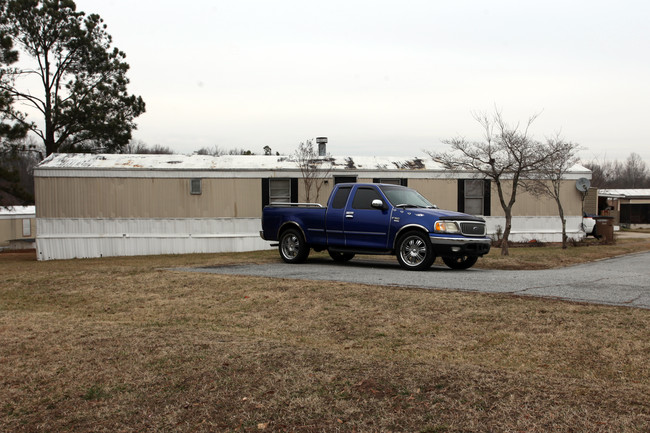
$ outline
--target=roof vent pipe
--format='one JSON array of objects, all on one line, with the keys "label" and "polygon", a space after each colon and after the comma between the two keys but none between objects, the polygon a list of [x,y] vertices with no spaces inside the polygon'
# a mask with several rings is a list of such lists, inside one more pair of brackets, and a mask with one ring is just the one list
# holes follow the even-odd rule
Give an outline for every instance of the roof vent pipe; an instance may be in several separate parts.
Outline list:
[{"label": "roof vent pipe", "polygon": [[326,146],[328,141],[327,137],[316,137],[316,142],[318,145],[318,155],[322,157],[326,156]]}]

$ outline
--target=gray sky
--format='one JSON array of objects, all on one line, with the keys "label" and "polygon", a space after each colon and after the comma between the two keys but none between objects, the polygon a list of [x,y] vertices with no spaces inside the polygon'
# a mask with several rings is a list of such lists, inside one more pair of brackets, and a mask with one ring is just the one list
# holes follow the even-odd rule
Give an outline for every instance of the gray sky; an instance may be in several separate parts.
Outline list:
[{"label": "gray sky", "polygon": [[168,146],[178,153],[189,153],[203,146],[249,149],[258,154],[266,144],[279,153],[291,153],[301,141],[318,136],[329,136],[328,152],[338,155],[422,156],[425,149],[445,148],[441,140],[461,135],[469,139],[481,139],[481,131],[471,112],[492,111],[497,105],[509,122],[525,122],[530,115],[542,112],[532,130],[539,140],[560,130],[564,138],[584,145],[584,159],[624,159],[635,151],[650,164],[650,1],[591,1],[460,0],[454,1],[310,0],[191,0],[187,2],[160,0],[75,0],[80,11],[102,15],[116,46],[127,53],[131,92],[143,96],[148,111],[138,119],[134,138],[153,144]]}]

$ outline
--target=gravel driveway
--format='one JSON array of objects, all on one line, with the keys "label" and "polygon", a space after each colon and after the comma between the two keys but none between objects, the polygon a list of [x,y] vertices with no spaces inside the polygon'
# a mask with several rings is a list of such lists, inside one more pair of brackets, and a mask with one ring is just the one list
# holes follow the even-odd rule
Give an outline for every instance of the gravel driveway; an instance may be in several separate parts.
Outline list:
[{"label": "gravel driveway", "polygon": [[471,269],[463,271],[454,271],[436,263],[430,270],[422,272],[403,271],[396,262],[367,259],[355,259],[345,264],[339,264],[327,259],[310,259],[305,264],[291,265],[280,262],[267,264],[180,269],[186,271],[295,279],[320,280],[382,285],[514,294],[611,305],[625,306],[650,309],[650,253],[639,253],[565,268],[546,270],[514,271]]}]

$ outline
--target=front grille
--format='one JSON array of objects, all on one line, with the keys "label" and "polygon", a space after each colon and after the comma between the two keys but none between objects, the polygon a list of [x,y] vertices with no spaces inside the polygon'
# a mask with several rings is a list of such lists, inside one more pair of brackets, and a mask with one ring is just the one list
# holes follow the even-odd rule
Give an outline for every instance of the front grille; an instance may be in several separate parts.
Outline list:
[{"label": "front grille", "polygon": [[485,223],[479,222],[460,222],[460,228],[463,235],[470,236],[484,236],[486,233],[486,228]]}]

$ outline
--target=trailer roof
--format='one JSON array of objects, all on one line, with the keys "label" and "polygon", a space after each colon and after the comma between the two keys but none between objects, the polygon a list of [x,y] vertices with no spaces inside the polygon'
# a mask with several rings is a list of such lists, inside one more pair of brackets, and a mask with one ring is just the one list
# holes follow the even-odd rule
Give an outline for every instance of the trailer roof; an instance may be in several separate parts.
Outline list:
[{"label": "trailer roof", "polygon": [[617,198],[650,198],[650,189],[598,189],[598,195],[602,197]]},{"label": "trailer roof", "polygon": [[[266,169],[297,169],[297,161],[293,156],[241,155],[209,156],[205,155],[179,155],[123,154],[52,154],[39,165],[39,167],[56,168],[148,169],[161,170],[211,170]],[[440,164],[436,163],[429,158],[381,157],[368,156],[356,157],[347,157],[333,156],[328,158],[322,157],[318,159],[325,161],[331,161],[336,168],[379,169],[441,169]]]},{"label": "trailer roof", "polygon": [[[106,171],[120,171],[139,172],[143,171],[172,172],[192,171],[225,172],[258,171],[262,172],[275,171],[299,171],[298,161],[293,156],[239,155],[211,156],[197,155],[84,154],[52,154],[36,168],[36,175],[51,170],[87,171],[85,170],[102,171],[106,176]],[[418,171],[448,173],[442,165],[427,157],[351,156],[330,156],[318,158],[328,166],[327,162],[332,162],[332,173],[348,172],[381,172],[385,173],[414,172]],[[590,175],[590,171],[582,166],[576,165],[568,172],[576,176]]]},{"label": "trailer roof", "polygon": [[7,206],[9,207],[0,206],[0,216],[5,217],[14,217],[31,216],[35,216],[35,206]]}]

